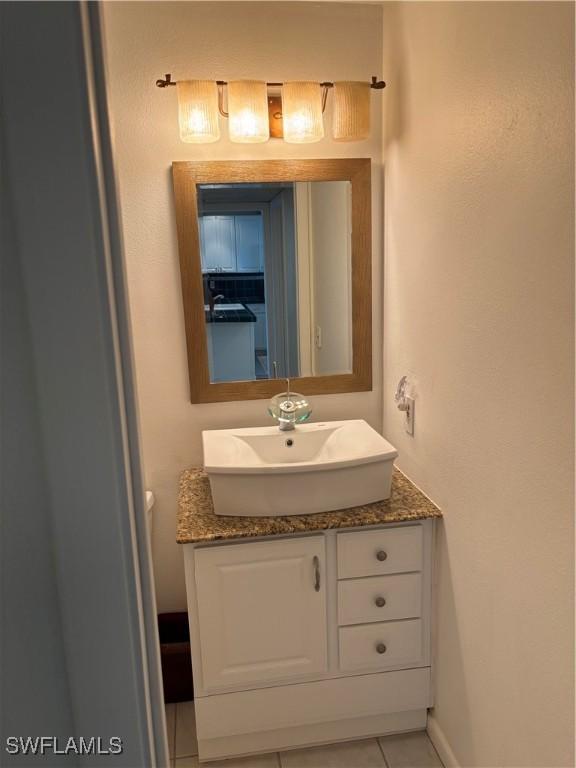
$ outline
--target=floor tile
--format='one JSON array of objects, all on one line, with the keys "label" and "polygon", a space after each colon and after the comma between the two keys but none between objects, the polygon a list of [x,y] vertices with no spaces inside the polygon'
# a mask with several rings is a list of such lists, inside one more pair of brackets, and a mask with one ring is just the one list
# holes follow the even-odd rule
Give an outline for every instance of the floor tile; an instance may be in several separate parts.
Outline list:
[{"label": "floor tile", "polygon": [[385,762],[376,739],[348,742],[318,747],[289,751],[280,753],[281,768],[385,768]]},{"label": "floor tile", "polygon": [[167,734],[169,751],[171,759],[174,755],[176,720],[176,704],[170,703],[165,705],[165,710]]},{"label": "floor tile", "polygon": [[[279,762],[277,753],[269,753],[241,758],[234,758],[205,763],[207,768],[279,768]],[[190,763],[188,766],[183,764],[182,768],[196,768],[195,764]],[[177,768],[180,768],[178,760],[176,762]]]},{"label": "floor tile", "polygon": [[[199,768],[199,762],[197,756],[188,756],[190,757],[177,758],[174,764],[176,768]],[[206,765],[210,766],[214,764],[210,763]]]},{"label": "floor tile", "polygon": [[442,764],[434,748],[425,731],[391,736],[380,737],[379,741],[388,764],[389,768],[442,768]]},{"label": "floor tile", "polygon": [[177,758],[198,755],[198,747],[196,733],[196,727],[194,705],[192,700],[187,702],[178,702],[176,706],[176,725],[175,748],[175,757]]}]

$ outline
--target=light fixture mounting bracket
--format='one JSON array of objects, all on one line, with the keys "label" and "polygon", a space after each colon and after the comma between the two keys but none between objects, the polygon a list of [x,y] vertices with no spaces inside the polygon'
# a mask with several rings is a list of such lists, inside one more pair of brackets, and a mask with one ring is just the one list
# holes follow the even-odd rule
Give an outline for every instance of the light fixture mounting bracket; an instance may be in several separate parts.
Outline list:
[{"label": "light fixture mounting bracket", "polygon": [[[168,72],[164,77],[156,80],[156,86],[160,88],[177,85],[177,81],[172,80],[172,75]],[[378,80],[377,76],[372,76],[370,86],[372,89],[381,90],[387,86],[384,80]],[[266,82],[267,87],[278,88],[283,86],[283,82]],[[325,89],[334,87],[334,82],[321,82],[320,86]],[[217,80],[216,83],[220,86],[226,86],[228,81]]]}]

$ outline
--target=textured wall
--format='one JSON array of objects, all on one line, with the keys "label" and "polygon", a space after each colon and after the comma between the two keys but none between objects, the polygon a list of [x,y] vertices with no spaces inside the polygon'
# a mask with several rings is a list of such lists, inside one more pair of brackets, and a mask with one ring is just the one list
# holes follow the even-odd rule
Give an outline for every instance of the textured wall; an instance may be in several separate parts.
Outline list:
[{"label": "textured wall", "polygon": [[373,157],[373,165],[374,362],[374,392],[313,398],[316,419],[364,417],[376,428],[381,428],[381,279],[381,169],[380,92],[373,92],[374,124],[370,141],[338,145],[330,139],[303,147],[274,142],[257,146],[230,144],[225,123],[221,142],[211,145],[188,145],[179,141],[175,89],[158,90],[153,82],[168,71],[176,78],[242,79],[368,79],[382,67],[382,9],[376,6],[287,3],[220,3],[112,2],[104,4],[112,116],[119,179],[133,330],[146,479],[157,498],[154,520],[153,546],[159,610],[185,609],[185,594],[181,551],[174,541],[178,475],[183,469],[201,463],[201,429],[268,424],[264,401],[199,405],[189,403],[185,344],[170,167],[173,160],[290,158],[295,157]]},{"label": "textured wall", "polygon": [[445,520],[439,543],[437,654],[437,703],[434,718],[462,766],[573,766],[573,515],[572,492],[573,412],[573,140],[573,3],[463,3],[384,4],[384,74],[391,84],[385,115],[385,326],[384,390],[387,396],[402,373],[412,374],[417,392],[415,438],[403,433],[401,416],[388,396],[384,398],[386,435],[399,450],[399,465],[445,510]]}]

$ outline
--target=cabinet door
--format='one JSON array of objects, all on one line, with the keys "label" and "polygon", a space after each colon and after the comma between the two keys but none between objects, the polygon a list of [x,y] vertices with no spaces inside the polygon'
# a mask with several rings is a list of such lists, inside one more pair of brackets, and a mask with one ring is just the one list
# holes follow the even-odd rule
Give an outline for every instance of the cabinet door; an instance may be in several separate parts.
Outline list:
[{"label": "cabinet door", "polygon": [[325,547],[323,535],[301,538],[227,545],[195,550],[195,568],[202,667],[204,688],[211,689],[280,680],[323,672],[327,666],[325,571]]},{"label": "cabinet door", "polygon": [[263,228],[261,215],[239,215],[235,217],[236,241],[237,271],[242,272],[263,272]]},{"label": "cabinet door", "polygon": [[236,271],[235,234],[234,216],[216,215],[201,217],[200,229],[201,241],[201,252],[202,270],[207,271]]}]

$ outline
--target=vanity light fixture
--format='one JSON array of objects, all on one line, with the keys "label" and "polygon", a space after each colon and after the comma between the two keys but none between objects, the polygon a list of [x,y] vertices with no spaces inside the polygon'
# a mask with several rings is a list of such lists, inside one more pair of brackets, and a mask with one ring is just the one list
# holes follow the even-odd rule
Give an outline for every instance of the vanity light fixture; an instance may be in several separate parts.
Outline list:
[{"label": "vanity light fixture", "polygon": [[282,105],[284,140],[288,143],[310,143],[320,141],[324,136],[324,129],[322,116],[327,88],[323,88],[318,82],[312,82],[297,81],[284,83],[282,90]]},{"label": "vanity light fixture", "polygon": [[[220,137],[218,113],[229,120],[230,141],[240,143],[255,143],[268,141],[270,134],[269,103],[274,116],[273,137],[281,137],[276,96],[268,96],[268,88],[282,92],[283,137],[287,143],[307,143],[321,140],[324,135],[323,114],[330,88],[335,90],[333,129],[333,136],[336,141],[356,141],[368,138],[370,131],[370,89],[382,90],[387,84],[373,76],[371,82],[323,82],[295,81],[291,82],[235,81],[173,81],[169,73],[156,81],[157,87],[177,86],[179,110],[180,135],[183,142],[206,143],[217,141]],[[224,108],[224,88],[228,88],[228,112]]]},{"label": "vanity light fixture", "polygon": [[183,142],[192,143],[211,143],[219,140],[220,134],[218,115],[219,96],[217,82],[211,81],[192,80],[194,81],[179,81],[177,85],[180,137]]},{"label": "vanity light fixture", "polygon": [[268,100],[267,87],[264,81],[247,81],[231,81],[228,85],[228,100],[229,134],[231,141],[237,143],[259,143],[268,141],[270,134],[268,111]]},{"label": "vanity light fixture", "polygon": [[333,134],[333,138],[337,141],[356,141],[368,138],[370,134],[370,85],[365,82],[334,82]]}]

